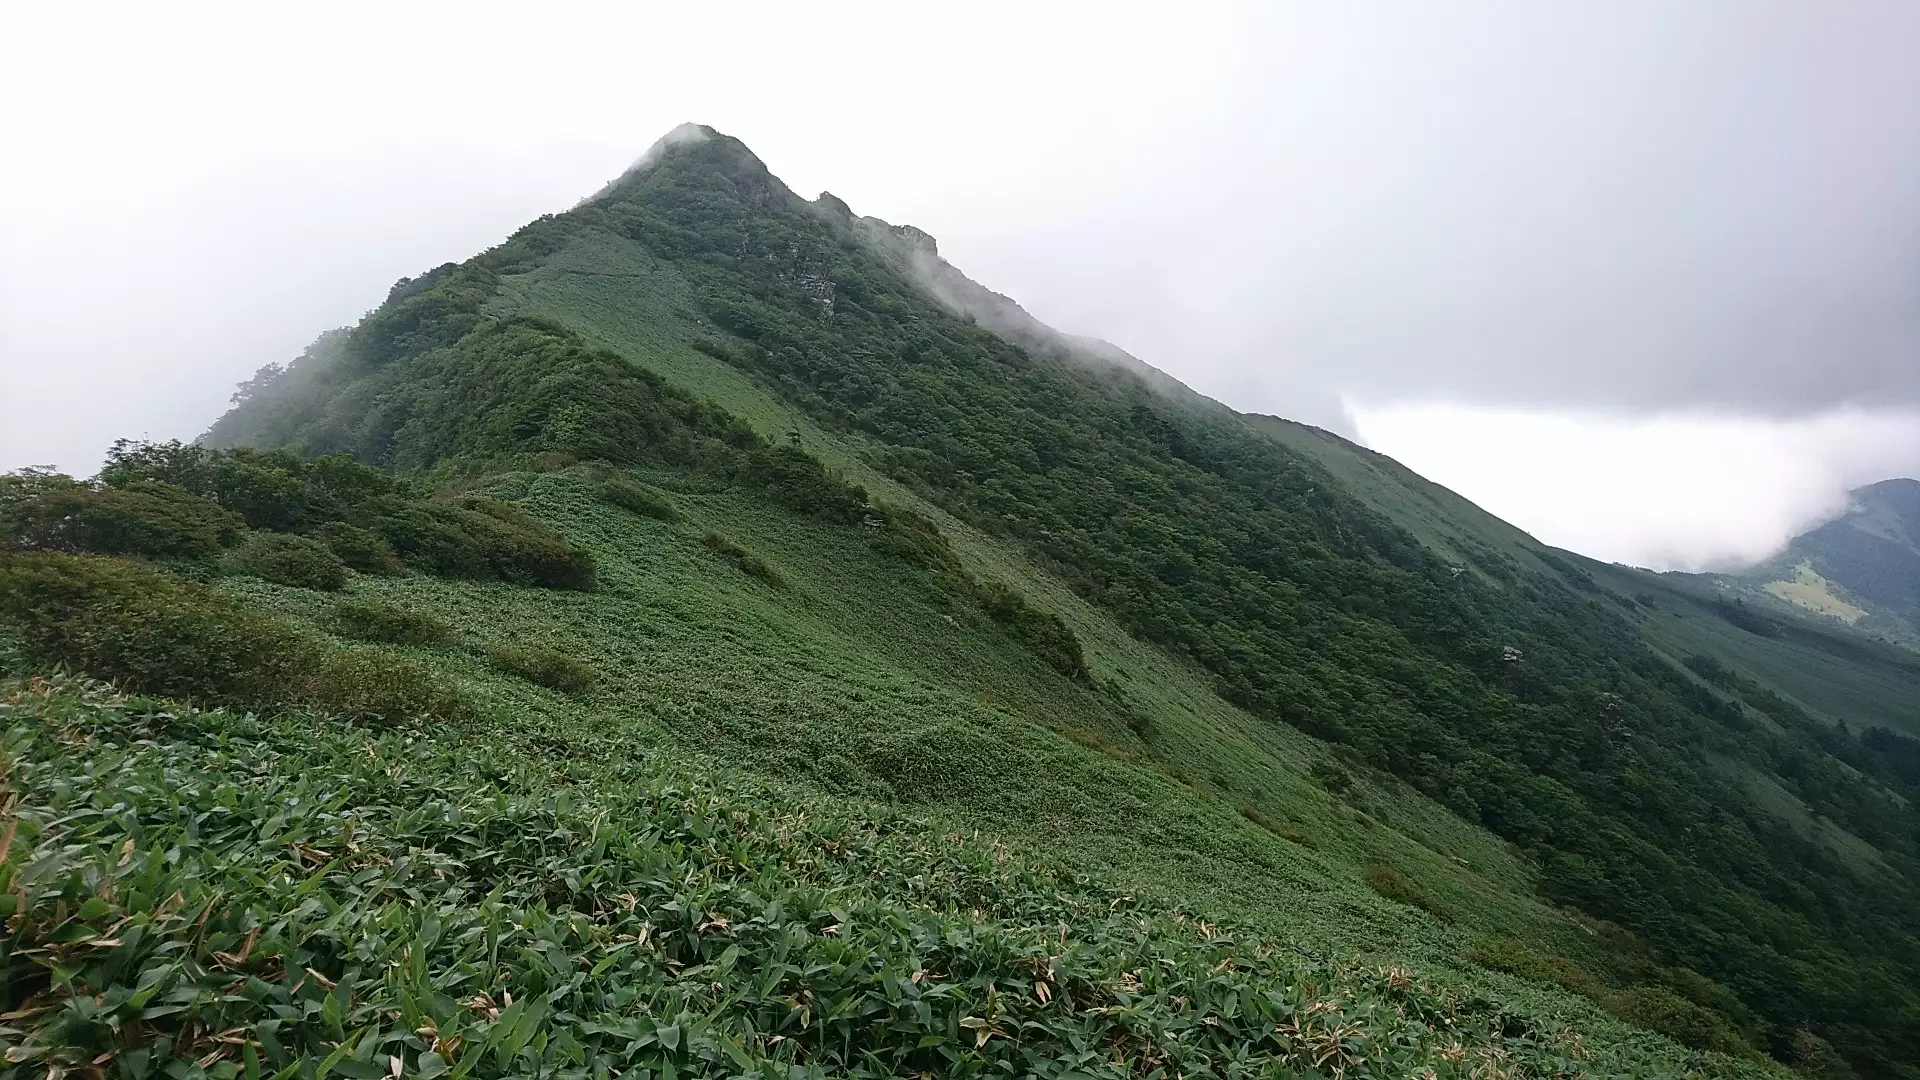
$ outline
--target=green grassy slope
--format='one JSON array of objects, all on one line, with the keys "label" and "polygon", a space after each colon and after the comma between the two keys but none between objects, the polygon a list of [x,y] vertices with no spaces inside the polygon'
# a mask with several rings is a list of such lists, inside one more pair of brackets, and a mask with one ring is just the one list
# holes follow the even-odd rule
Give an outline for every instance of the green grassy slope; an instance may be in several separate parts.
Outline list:
[{"label": "green grassy slope", "polygon": [[1497,581],[1485,568],[1528,569],[1577,580],[1582,576],[1605,587],[1614,607],[1626,614],[1651,644],[1676,661],[1695,654],[1709,655],[1763,682],[1830,723],[1886,727],[1920,736],[1920,662],[1903,650],[1886,647],[1825,620],[1793,617],[1802,612],[1714,575],[1659,574],[1620,565],[1607,565],[1547,546],[1448,489],[1422,478],[1396,461],[1317,428],[1274,417],[1253,416],[1248,419],[1266,433],[1322,463],[1350,491],[1451,561]]},{"label": "green grassy slope", "polygon": [[1920,647],[1920,481],[1900,477],[1852,490],[1848,512],[1793,539],[1777,557],[1729,579],[1799,607],[1834,618],[1870,635],[1912,647]]},{"label": "green grassy slope", "polygon": [[1484,511],[1457,493],[1419,476],[1396,461],[1319,428],[1273,416],[1251,415],[1246,419],[1260,431],[1320,463],[1354,495],[1420,540],[1423,545],[1446,558],[1450,564],[1472,569],[1496,583],[1500,579],[1477,566],[1490,560],[1522,565],[1540,571],[1549,567],[1538,558],[1544,547],[1525,532]]},{"label": "green grassy slope", "polygon": [[[1866,726],[1857,704],[1794,710],[1798,690],[1770,699],[1765,664],[1690,665],[1701,645],[1657,637],[1645,611],[1597,568],[1551,552],[1389,462],[1311,445],[1312,432],[1155,389],[1130,372],[1006,343],[944,307],[854,218],[794,197],[731,139],[679,146],[575,211],[538,222],[477,259],[405,281],[368,321],[258,384],[209,440],[355,455],[463,507],[463,529],[529,516],[513,543],[562,544],[593,563],[593,587],[546,588],[449,572],[408,547],[406,572],[347,574],[346,594],[396,626],[402,607],[444,627],[415,644],[357,647],[452,684],[464,707],[443,717],[451,742],[642,774],[719,765],[809,798],[879,800],[1087,874],[1094,888],[1245,923],[1274,941],[1414,968],[1544,1029],[1569,1023],[1583,1033],[1598,1073],[1767,1071],[1762,1055],[1813,1063],[1837,1049],[1863,1068],[1898,1075],[1914,1038],[1913,807],[1903,743],[1861,740],[1826,721]],[[338,594],[284,582],[229,553],[161,559],[158,564],[275,623],[323,668],[345,643]],[[0,611],[15,611],[19,664],[46,663],[44,582],[97,571],[22,554],[0,564]],[[168,478],[228,507],[300,486],[241,460],[224,478],[110,476],[98,503]],[[70,664],[139,684],[118,643],[213,630],[164,619],[62,647]],[[422,511],[375,503],[330,524],[246,524],[340,544],[346,527],[417,544]],[[56,535],[38,546],[145,555]],[[1650,1029],[1732,1056],[1690,1054]],[[593,773],[581,790],[616,792],[611,773]],[[1899,674],[1862,699],[1892,702]]]},{"label": "green grassy slope", "polygon": [[[1872,1058],[1871,1040],[1902,1029],[1892,1014],[1867,1022],[1848,1003],[1856,991],[1828,985],[1826,939],[1806,937],[1802,902],[1769,878],[1831,884],[1822,852],[1756,805],[1745,785],[1702,770],[1692,746],[1701,743],[1770,773],[1810,733],[1776,727],[1777,749],[1726,729],[1735,708],[1639,648],[1632,629],[1577,570],[1511,564],[1495,551],[1480,575],[1463,578],[1357,503],[1312,462],[1255,437],[1219,406],[1154,396],[1123,370],[1041,360],[959,323],[849,220],[792,196],[738,143],[715,138],[671,152],[573,213],[538,224],[479,262],[406,285],[361,334],[366,344],[341,370],[362,369],[278,440],[417,467],[478,446],[447,436],[444,382],[460,372],[431,349],[497,355],[467,312],[533,314],[675,380],[699,370],[700,392],[785,431],[809,452],[894,499],[903,488],[1029,559],[1114,618],[1131,637],[1152,639],[1201,667],[1214,688],[1274,733],[1282,723],[1330,738],[1525,847],[1549,872],[1538,891],[1659,934],[1661,952],[1738,985],[1772,1018],[1749,1032],[1780,1053],[1811,989],[1830,995],[1817,1006]],[[1876,882],[1851,885],[1839,937],[1867,963],[1901,962],[1883,920],[1907,900]],[[1840,764],[1782,779],[1784,784],[1870,819],[1888,802],[1869,785],[1854,793]],[[575,424],[546,403],[508,411],[527,448],[566,452]],[[1734,960],[1709,926],[1726,918],[1771,924],[1759,949]],[[1690,851],[1683,838],[1695,829],[1732,830],[1715,848]],[[1624,794],[1644,768],[1658,797]],[[1684,882],[1702,871],[1721,885],[1701,892]],[[1886,839],[1908,844],[1904,822]]]},{"label": "green grassy slope", "polygon": [[[576,715],[532,716],[486,735],[442,727],[356,728],[296,713],[264,719],[121,697],[66,680],[0,683],[10,859],[0,864],[10,921],[1,961],[19,1005],[5,1018],[9,1074],[445,1076],[723,1075],[776,1078],[921,1075],[1225,1075],[1468,1076],[1669,1075],[1685,1061],[1661,1043],[1603,1029],[1599,1039],[1388,968],[1341,963],[1273,941],[1256,928],[1113,894],[1059,867],[861,800],[830,799],[645,749]],[[68,755],[84,745],[92,767],[75,775]]]}]

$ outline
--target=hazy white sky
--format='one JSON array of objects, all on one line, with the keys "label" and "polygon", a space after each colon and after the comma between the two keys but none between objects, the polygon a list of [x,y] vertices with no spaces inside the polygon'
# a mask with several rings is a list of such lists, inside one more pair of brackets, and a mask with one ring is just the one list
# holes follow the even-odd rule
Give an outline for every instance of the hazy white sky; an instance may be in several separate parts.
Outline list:
[{"label": "hazy white sky", "polygon": [[1064,329],[1103,336],[1233,405],[1342,427],[1548,540],[1602,557],[1667,566],[1758,556],[1857,482],[1920,471],[1920,124],[1920,6],[1861,2],[1461,3],[1116,6],[1112,5],[604,5],[46,6],[0,12],[0,88],[8,150],[0,179],[0,469],[44,462],[87,473],[114,436],[192,437],[218,414],[234,382],[375,305],[395,278],[468,255],[596,189],[669,127],[692,119],[741,137],[801,194],[831,189],[859,211],[925,227],[958,266]]}]

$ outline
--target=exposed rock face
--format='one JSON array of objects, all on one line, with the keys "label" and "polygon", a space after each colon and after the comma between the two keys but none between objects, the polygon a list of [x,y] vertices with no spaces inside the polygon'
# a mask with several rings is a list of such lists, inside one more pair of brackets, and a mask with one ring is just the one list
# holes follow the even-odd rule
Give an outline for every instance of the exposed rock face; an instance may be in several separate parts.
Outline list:
[{"label": "exposed rock face", "polygon": [[849,205],[831,193],[823,190],[811,205],[828,220],[840,227],[851,228],[854,218]]},{"label": "exposed rock face", "polygon": [[922,230],[912,225],[891,226],[891,231],[903,240],[911,251],[915,253],[937,258],[938,254],[937,243],[934,237]]}]

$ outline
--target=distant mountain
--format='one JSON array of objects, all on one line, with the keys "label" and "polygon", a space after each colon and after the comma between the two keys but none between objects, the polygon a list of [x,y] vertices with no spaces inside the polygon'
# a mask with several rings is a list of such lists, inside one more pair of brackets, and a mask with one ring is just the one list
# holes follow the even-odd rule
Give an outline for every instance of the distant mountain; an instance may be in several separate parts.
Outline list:
[{"label": "distant mountain", "polygon": [[1920,480],[1897,477],[1850,491],[1850,506],[1843,515],[1794,538],[1779,555],[1740,576],[1776,598],[1848,624],[1864,632],[1909,642],[1920,639]]}]

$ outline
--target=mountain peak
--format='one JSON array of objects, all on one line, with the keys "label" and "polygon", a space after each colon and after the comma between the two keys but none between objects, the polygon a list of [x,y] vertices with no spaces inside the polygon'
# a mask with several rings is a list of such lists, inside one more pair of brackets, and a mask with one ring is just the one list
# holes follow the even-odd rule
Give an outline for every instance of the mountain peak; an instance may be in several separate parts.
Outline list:
[{"label": "mountain peak", "polygon": [[674,127],[654,142],[629,166],[586,201],[594,202],[611,196],[635,179],[651,171],[669,156],[698,147],[705,148],[709,164],[729,172],[759,180],[772,176],[765,164],[739,139],[724,134],[707,125],[687,122]]},{"label": "mountain peak", "polygon": [[1897,477],[1868,484],[1851,490],[1849,493],[1855,500],[1873,502],[1888,500],[1920,500],[1920,479]]}]

